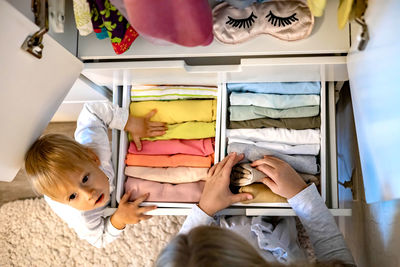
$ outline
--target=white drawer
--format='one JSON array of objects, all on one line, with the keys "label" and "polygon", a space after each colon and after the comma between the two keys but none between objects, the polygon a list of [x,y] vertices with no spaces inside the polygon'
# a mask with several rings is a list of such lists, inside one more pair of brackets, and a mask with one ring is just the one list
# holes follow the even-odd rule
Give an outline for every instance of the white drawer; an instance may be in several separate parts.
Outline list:
[{"label": "white drawer", "polygon": [[[139,36],[133,43],[130,49],[122,55],[115,55],[109,39],[98,40],[93,33],[88,36],[79,36],[78,49],[78,57],[84,60],[119,59],[161,58],[211,57],[231,56],[231,57],[280,55],[307,54],[332,54],[347,53],[350,47],[350,37],[349,26],[340,31],[337,26],[337,9],[339,5],[339,0],[328,0],[324,15],[315,19],[315,24],[311,34],[307,39],[291,42],[283,41],[265,34],[240,44],[233,45],[223,44],[215,40],[208,46],[204,47],[184,47],[177,45],[160,46],[150,43]],[[215,5],[215,1],[209,1],[212,7]]]},{"label": "white drawer", "polygon": [[[115,101],[122,98],[122,107],[128,107],[130,100],[130,86],[133,82],[138,83],[158,83],[163,84],[167,83],[184,84],[217,84],[219,89],[217,113],[216,142],[216,161],[225,154],[226,90],[226,82],[234,82],[321,81],[322,86],[321,96],[321,194],[334,215],[351,215],[351,210],[338,209],[337,178],[336,159],[334,86],[333,81],[347,81],[346,57],[305,57],[303,58],[283,58],[242,60],[241,65],[197,66],[186,66],[183,61],[159,61],[111,63],[94,63],[86,64],[84,74],[93,81],[98,81],[104,85],[113,84]],[[277,215],[286,216],[295,215],[292,209],[286,204],[264,204],[240,204],[232,206],[220,213],[235,215]],[[117,170],[116,183],[116,199],[118,202],[123,193],[125,161],[128,144],[127,133],[121,132],[119,137]],[[179,203],[155,203],[159,208],[150,213],[154,215],[187,215],[193,204]],[[222,153],[219,158],[218,153]],[[119,90],[120,85],[123,89]],[[154,203],[145,203],[149,205]]]}]

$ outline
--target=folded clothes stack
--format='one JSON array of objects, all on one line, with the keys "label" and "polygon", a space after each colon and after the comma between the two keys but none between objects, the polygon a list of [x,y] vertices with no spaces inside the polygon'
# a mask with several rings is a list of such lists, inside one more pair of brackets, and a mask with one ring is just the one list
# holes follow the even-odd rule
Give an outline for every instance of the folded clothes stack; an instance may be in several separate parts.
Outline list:
[{"label": "folded clothes stack", "polygon": [[245,203],[260,202],[287,202],[284,198],[277,196],[268,188],[259,182],[264,176],[249,165],[242,165],[247,162],[251,162],[260,159],[265,155],[272,155],[285,161],[300,173],[306,182],[320,183],[316,175],[321,171],[317,159],[320,149],[320,91],[320,82],[272,82],[270,83],[235,83],[227,84],[227,88],[230,102],[228,128],[226,136],[228,145],[227,152],[243,153],[245,157],[241,163],[235,167],[231,179],[231,184],[242,187],[238,191],[252,193],[256,198]]},{"label": "folded clothes stack", "polygon": [[214,143],[217,100],[217,88],[210,86],[163,85],[133,85],[131,91],[130,114],[137,117],[143,117],[152,110],[157,108],[157,112],[150,120],[167,123],[167,132],[162,136],[144,138],[142,142],[142,150],[138,151],[134,143],[130,143],[126,160],[125,173],[128,177],[125,185],[125,191],[131,191],[132,200],[145,193],[151,192],[147,201],[168,202],[186,202],[190,203],[199,201],[208,170],[214,162]]}]

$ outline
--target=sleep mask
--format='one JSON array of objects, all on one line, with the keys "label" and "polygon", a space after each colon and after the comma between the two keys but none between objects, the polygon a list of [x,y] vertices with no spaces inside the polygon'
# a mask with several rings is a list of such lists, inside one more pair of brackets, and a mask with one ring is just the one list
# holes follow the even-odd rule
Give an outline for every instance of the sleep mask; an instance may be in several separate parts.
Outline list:
[{"label": "sleep mask", "polygon": [[314,18],[307,4],[301,1],[291,1],[279,0],[277,1],[270,1],[262,3],[255,3],[244,9],[238,9],[226,3],[222,3],[213,9],[213,17],[214,23],[213,27],[214,35],[219,41],[229,44],[234,44],[243,42],[260,34],[268,34],[285,41],[293,41],[303,39],[309,36],[312,30],[314,23]]}]

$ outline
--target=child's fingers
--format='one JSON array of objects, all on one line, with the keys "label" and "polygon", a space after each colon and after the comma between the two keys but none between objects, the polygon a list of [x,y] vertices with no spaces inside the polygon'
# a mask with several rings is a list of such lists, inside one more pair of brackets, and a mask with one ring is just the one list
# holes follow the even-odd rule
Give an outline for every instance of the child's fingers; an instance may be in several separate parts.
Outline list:
[{"label": "child's fingers", "polygon": [[138,208],[138,212],[141,214],[142,214],[149,211],[157,209],[157,206],[140,206],[142,207]]},{"label": "child's fingers", "polygon": [[153,217],[150,215],[142,215],[138,218],[141,220],[147,220],[151,218]]},{"label": "child's fingers", "polygon": [[266,155],[265,154],[264,159],[269,161],[274,167],[277,167],[281,164],[286,164],[286,162],[276,157],[270,155]]},{"label": "child's fingers", "polygon": [[272,167],[271,166],[266,164],[264,164],[257,166],[256,169],[262,172],[267,176],[271,177],[275,177],[276,175],[276,169]]},{"label": "child's fingers", "polygon": [[126,203],[129,199],[132,191],[127,191],[129,192],[125,192],[125,193],[120,200],[120,203]]},{"label": "child's fingers", "polygon": [[228,160],[223,168],[223,171],[225,175],[229,175],[231,171],[234,166],[235,165],[243,159],[244,155],[243,154],[237,155],[235,152],[234,155],[228,159]]},{"label": "child's fingers", "polygon": [[217,167],[218,163],[214,165],[208,170],[207,175],[207,177],[210,177],[214,175],[216,167]]},{"label": "child's fingers", "polygon": [[275,167],[268,158],[263,158],[252,162],[251,165],[251,167],[256,167],[263,164],[267,164],[271,166],[272,168],[276,168]]},{"label": "child's fingers", "polygon": [[140,196],[132,202],[133,204],[138,205],[140,204],[147,199],[150,194],[151,193],[148,193],[144,194]]},{"label": "child's fingers", "polygon": [[158,112],[156,111],[158,110],[154,109],[152,110],[148,113],[144,116],[146,117],[144,118],[149,119],[152,117]]},{"label": "child's fingers", "polygon": [[167,132],[163,131],[151,131],[149,134],[150,137],[159,136],[163,135]]},{"label": "child's fingers", "polygon": [[242,193],[238,194],[232,195],[230,200],[231,204],[234,204],[235,203],[244,201],[253,199],[253,196],[249,193]]},{"label": "child's fingers", "polygon": [[221,170],[225,165],[228,160],[232,157],[236,156],[236,153],[230,153],[229,155],[225,157],[222,161],[216,164],[215,167],[214,173],[219,173]]},{"label": "child's fingers", "polygon": [[166,123],[162,122],[148,122],[149,127],[165,127],[166,125]]},{"label": "child's fingers", "polygon": [[159,126],[155,127],[151,127],[146,131],[149,133],[157,131],[165,131],[167,128],[163,126]]},{"label": "child's fingers", "polygon": [[133,141],[138,151],[141,151],[142,149],[142,147],[140,137],[134,136],[133,139]]},{"label": "child's fingers", "polygon": [[276,184],[271,178],[267,177],[264,178],[260,181],[267,186],[274,192],[275,189],[277,185]]}]

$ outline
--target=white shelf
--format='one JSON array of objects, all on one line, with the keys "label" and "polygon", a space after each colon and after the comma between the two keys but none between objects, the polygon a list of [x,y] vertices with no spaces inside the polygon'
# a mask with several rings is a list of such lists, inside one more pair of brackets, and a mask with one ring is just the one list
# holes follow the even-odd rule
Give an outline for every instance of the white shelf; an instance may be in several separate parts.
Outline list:
[{"label": "white shelf", "polygon": [[244,43],[233,45],[223,44],[215,40],[208,46],[190,48],[177,45],[160,46],[150,43],[139,36],[134,42],[129,50],[121,55],[116,55],[113,50],[109,39],[98,40],[94,33],[85,37],[79,36],[78,51],[78,57],[84,60],[99,59],[129,59],[152,58],[179,58],[192,57],[251,56],[289,55],[308,54],[328,54],[347,53],[350,47],[350,40],[349,27],[339,31],[337,24],[337,9],[339,4],[339,0],[329,0],[327,4],[324,16],[315,19],[315,24],[311,34],[307,39],[292,42],[288,42],[280,40],[269,35],[261,35]]}]

